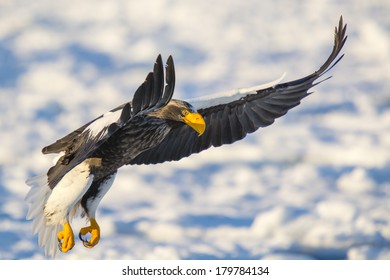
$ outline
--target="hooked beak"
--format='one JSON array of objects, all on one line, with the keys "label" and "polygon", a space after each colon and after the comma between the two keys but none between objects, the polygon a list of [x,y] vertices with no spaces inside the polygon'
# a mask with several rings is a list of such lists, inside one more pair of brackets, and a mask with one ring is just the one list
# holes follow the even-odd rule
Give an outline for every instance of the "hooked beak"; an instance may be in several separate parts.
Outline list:
[{"label": "hooked beak", "polygon": [[203,118],[200,114],[196,112],[197,113],[189,113],[185,116],[183,118],[184,122],[192,128],[200,135],[197,136],[201,136],[204,132],[206,127],[206,124]]}]

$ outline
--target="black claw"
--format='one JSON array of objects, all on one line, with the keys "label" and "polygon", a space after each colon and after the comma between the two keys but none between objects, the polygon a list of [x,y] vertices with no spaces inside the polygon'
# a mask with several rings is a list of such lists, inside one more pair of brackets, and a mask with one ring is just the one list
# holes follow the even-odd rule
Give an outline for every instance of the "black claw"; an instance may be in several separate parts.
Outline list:
[{"label": "black claw", "polygon": [[58,241],[58,247],[61,252],[63,252],[62,249],[62,241],[61,243],[60,239],[58,239],[59,243]]},{"label": "black claw", "polygon": [[90,248],[91,245],[92,247],[92,244],[87,241],[83,241],[83,243],[84,247],[89,248]]},{"label": "black claw", "polygon": [[62,240],[61,239],[57,237],[58,243],[58,247],[61,252],[62,252]]},{"label": "black claw", "polygon": [[81,232],[79,232],[79,239],[84,242],[85,241],[82,236]]},{"label": "black claw", "polygon": [[87,246],[92,246],[92,245],[89,241],[88,239],[84,239],[82,234],[79,232],[79,238],[82,242],[85,247],[88,248],[90,248]]}]

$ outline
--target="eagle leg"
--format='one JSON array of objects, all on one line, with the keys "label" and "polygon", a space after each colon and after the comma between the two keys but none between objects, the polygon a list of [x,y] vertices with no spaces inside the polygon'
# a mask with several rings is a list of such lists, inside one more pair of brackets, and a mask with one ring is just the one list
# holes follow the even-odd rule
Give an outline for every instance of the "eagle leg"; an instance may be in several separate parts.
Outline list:
[{"label": "eagle leg", "polygon": [[61,252],[65,253],[72,249],[74,246],[75,245],[74,236],[72,229],[69,223],[67,222],[63,225],[64,229],[65,230],[58,232],[57,236],[58,238],[58,245],[59,249]]},{"label": "eagle leg", "polygon": [[[100,228],[98,224],[94,218],[90,218],[90,226],[86,227],[80,229],[79,236],[80,240],[82,241],[84,246],[87,248],[92,248],[96,245],[97,245],[100,239]],[[90,239],[88,240],[86,237],[86,236],[89,232],[91,235]]]}]

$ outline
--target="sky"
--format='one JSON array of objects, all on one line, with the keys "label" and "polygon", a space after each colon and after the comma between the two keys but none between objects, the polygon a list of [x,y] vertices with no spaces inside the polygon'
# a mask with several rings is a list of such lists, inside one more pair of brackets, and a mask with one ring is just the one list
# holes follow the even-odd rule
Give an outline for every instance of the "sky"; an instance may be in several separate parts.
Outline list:
[{"label": "sky", "polygon": [[[105,112],[131,99],[134,92],[152,68],[157,55],[174,57],[176,72],[175,98],[188,99],[269,82],[286,73],[285,81],[297,79],[312,73],[325,61],[332,49],[334,28],[341,14],[348,25],[348,39],[343,51],[345,57],[329,74],[333,78],[313,88],[314,93],[271,126],[257,131],[239,142],[219,148],[213,148],[180,161],[153,166],[127,166],[120,169],[112,188],[102,201],[96,217],[102,231],[100,243],[93,249],[84,248],[79,240],[69,253],[57,255],[57,259],[390,259],[390,54],[390,2],[385,0],[362,1],[354,0],[332,1],[321,0],[227,1],[179,1],[173,0],[151,1],[0,0],[0,259],[45,259],[44,252],[31,232],[31,223],[25,219],[27,208],[24,198],[29,189],[25,182],[26,178],[47,172],[53,158],[41,154],[42,148]],[[77,218],[73,223],[76,234],[86,221]]]}]

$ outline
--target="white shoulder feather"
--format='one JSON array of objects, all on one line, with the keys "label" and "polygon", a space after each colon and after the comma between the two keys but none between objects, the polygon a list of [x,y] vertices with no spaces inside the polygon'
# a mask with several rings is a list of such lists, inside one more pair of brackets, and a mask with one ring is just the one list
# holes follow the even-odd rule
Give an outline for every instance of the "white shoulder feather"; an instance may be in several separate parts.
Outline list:
[{"label": "white shoulder feather", "polygon": [[225,104],[235,101],[239,100],[241,98],[251,94],[256,94],[257,91],[272,87],[278,84],[282,81],[286,74],[285,72],[281,77],[268,83],[256,86],[245,88],[234,89],[226,92],[222,92],[210,95],[203,97],[195,98],[187,101],[195,108],[200,109]]}]

